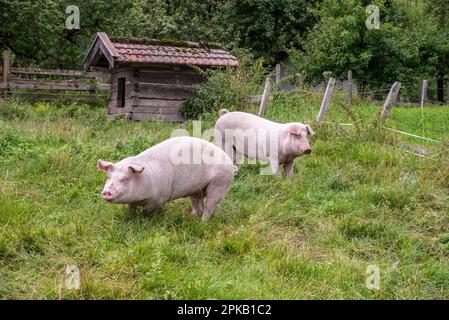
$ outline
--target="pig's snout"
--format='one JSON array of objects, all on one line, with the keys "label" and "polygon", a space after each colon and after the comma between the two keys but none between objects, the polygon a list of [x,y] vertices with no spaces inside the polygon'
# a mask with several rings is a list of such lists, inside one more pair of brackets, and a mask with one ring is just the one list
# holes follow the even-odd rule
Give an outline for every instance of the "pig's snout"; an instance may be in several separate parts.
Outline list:
[{"label": "pig's snout", "polygon": [[116,196],[115,192],[114,192],[110,190],[104,190],[101,194],[102,198],[107,201],[109,201],[113,200]]},{"label": "pig's snout", "polygon": [[312,153],[312,151],[309,147],[309,149],[306,149],[304,152],[304,154],[308,155]]}]

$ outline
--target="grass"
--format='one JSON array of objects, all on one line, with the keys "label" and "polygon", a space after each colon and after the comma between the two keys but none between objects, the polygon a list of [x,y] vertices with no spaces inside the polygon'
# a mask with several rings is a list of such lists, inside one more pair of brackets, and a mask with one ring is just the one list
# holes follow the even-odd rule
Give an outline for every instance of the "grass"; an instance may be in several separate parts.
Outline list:
[{"label": "grass", "polygon": [[[418,157],[400,150],[403,139],[391,133],[382,133],[373,126],[380,106],[366,105],[347,110],[336,100],[328,115],[330,121],[357,122],[357,127],[314,125],[313,154],[296,162],[295,178],[291,181],[275,177],[258,175],[259,167],[246,165],[239,173],[226,199],[221,202],[213,219],[208,224],[191,217],[189,200],[183,199],[172,202],[153,215],[131,214],[123,206],[106,204],[98,198],[106,177],[95,168],[98,158],[115,161],[134,154],[170,137],[172,129],[183,128],[192,131],[192,123],[177,125],[157,122],[127,123],[106,120],[102,107],[82,105],[35,104],[0,102],[0,297],[6,299],[339,299],[449,299],[449,163],[445,146],[433,146],[433,159]],[[320,101],[307,96],[278,96],[271,105],[267,117],[279,121],[301,121],[315,118]],[[449,107],[426,107],[424,111],[424,135],[447,142],[449,135]],[[388,126],[422,135],[421,109],[395,108]],[[81,290],[66,290],[64,279],[66,265],[77,265],[81,272]],[[369,265],[378,265],[381,273],[380,291],[365,288],[366,270]],[[215,115],[208,115],[203,122],[203,130],[213,126]]]}]

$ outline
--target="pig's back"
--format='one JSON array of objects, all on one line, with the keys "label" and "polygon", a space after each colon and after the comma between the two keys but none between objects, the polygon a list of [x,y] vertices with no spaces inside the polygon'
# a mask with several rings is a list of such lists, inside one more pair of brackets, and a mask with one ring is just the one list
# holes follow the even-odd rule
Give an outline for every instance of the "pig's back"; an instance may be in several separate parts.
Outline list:
[{"label": "pig's back", "polygon": [[[184,197],[201,191],[214,179],[232,179],[234,172],[233,164],[230,158],[219,148],[213,144],[201,139],[190,137],[176,137],[165,141],[149,149],[140,155],[153,167],[155,172],[152,173],[153,178],[160,188],[161,196],[169,200]],[[205,149],[212,150],[224,160],[219,163],[204,163],[201,153],[201,158],[193,158],[191,152],[189,152],[189,158],[180,162],[173,151],[180,147],[185,151],[190,151],[195,147],[202,153]]]},{"label": "pig's back", "polygon": [[252,129],[256,130],[261,129],[275,129],[280,127],[280,124],[257,116],[249,113],[241,112],[232,112],[225,114],[218,119],[216,123],[216,128],[220,130],[225,129],[241,129],[243,130]]}]

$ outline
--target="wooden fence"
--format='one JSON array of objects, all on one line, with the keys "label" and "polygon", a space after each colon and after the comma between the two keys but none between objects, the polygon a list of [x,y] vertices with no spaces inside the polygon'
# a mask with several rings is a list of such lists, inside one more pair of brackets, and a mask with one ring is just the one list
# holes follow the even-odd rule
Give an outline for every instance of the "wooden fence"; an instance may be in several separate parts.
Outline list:
[{"label": "wooden fence", "polygon": [[41,100],[45,101],[50,100],[87,100],[106,99],[110,89],[109,76],[104,73],[90,72],[86,72],[74,70],[55,70],[47,69],[17,68],[11,67],[10,53],[7,51],[3,53],[2,78],[0,84],[0,97],[6,98],[10,97],[29,100]]}]

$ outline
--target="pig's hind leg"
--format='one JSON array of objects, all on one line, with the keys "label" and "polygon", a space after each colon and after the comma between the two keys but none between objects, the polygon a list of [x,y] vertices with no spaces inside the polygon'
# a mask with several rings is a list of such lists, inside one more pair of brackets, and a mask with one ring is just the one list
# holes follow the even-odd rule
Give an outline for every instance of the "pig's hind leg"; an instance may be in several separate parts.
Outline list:
[{"label": "pig's hind leg", "polygon": [[207,198],[205,202],[202,218],[203,221],[208,221],[212,216],[215,209],[217,205],[226,195],[228,191],[230,183],[232,182],[232,178],[229,182],[228,180],[213,181],[209,184],[206,190],[206,194]]},{"label": "pig's hind leg", "polygon": [[201,215],[203,214],[204,206],[203,196],[202,192],[195,194],[190,196],[191,206],[192,204],[193,215]]}]

